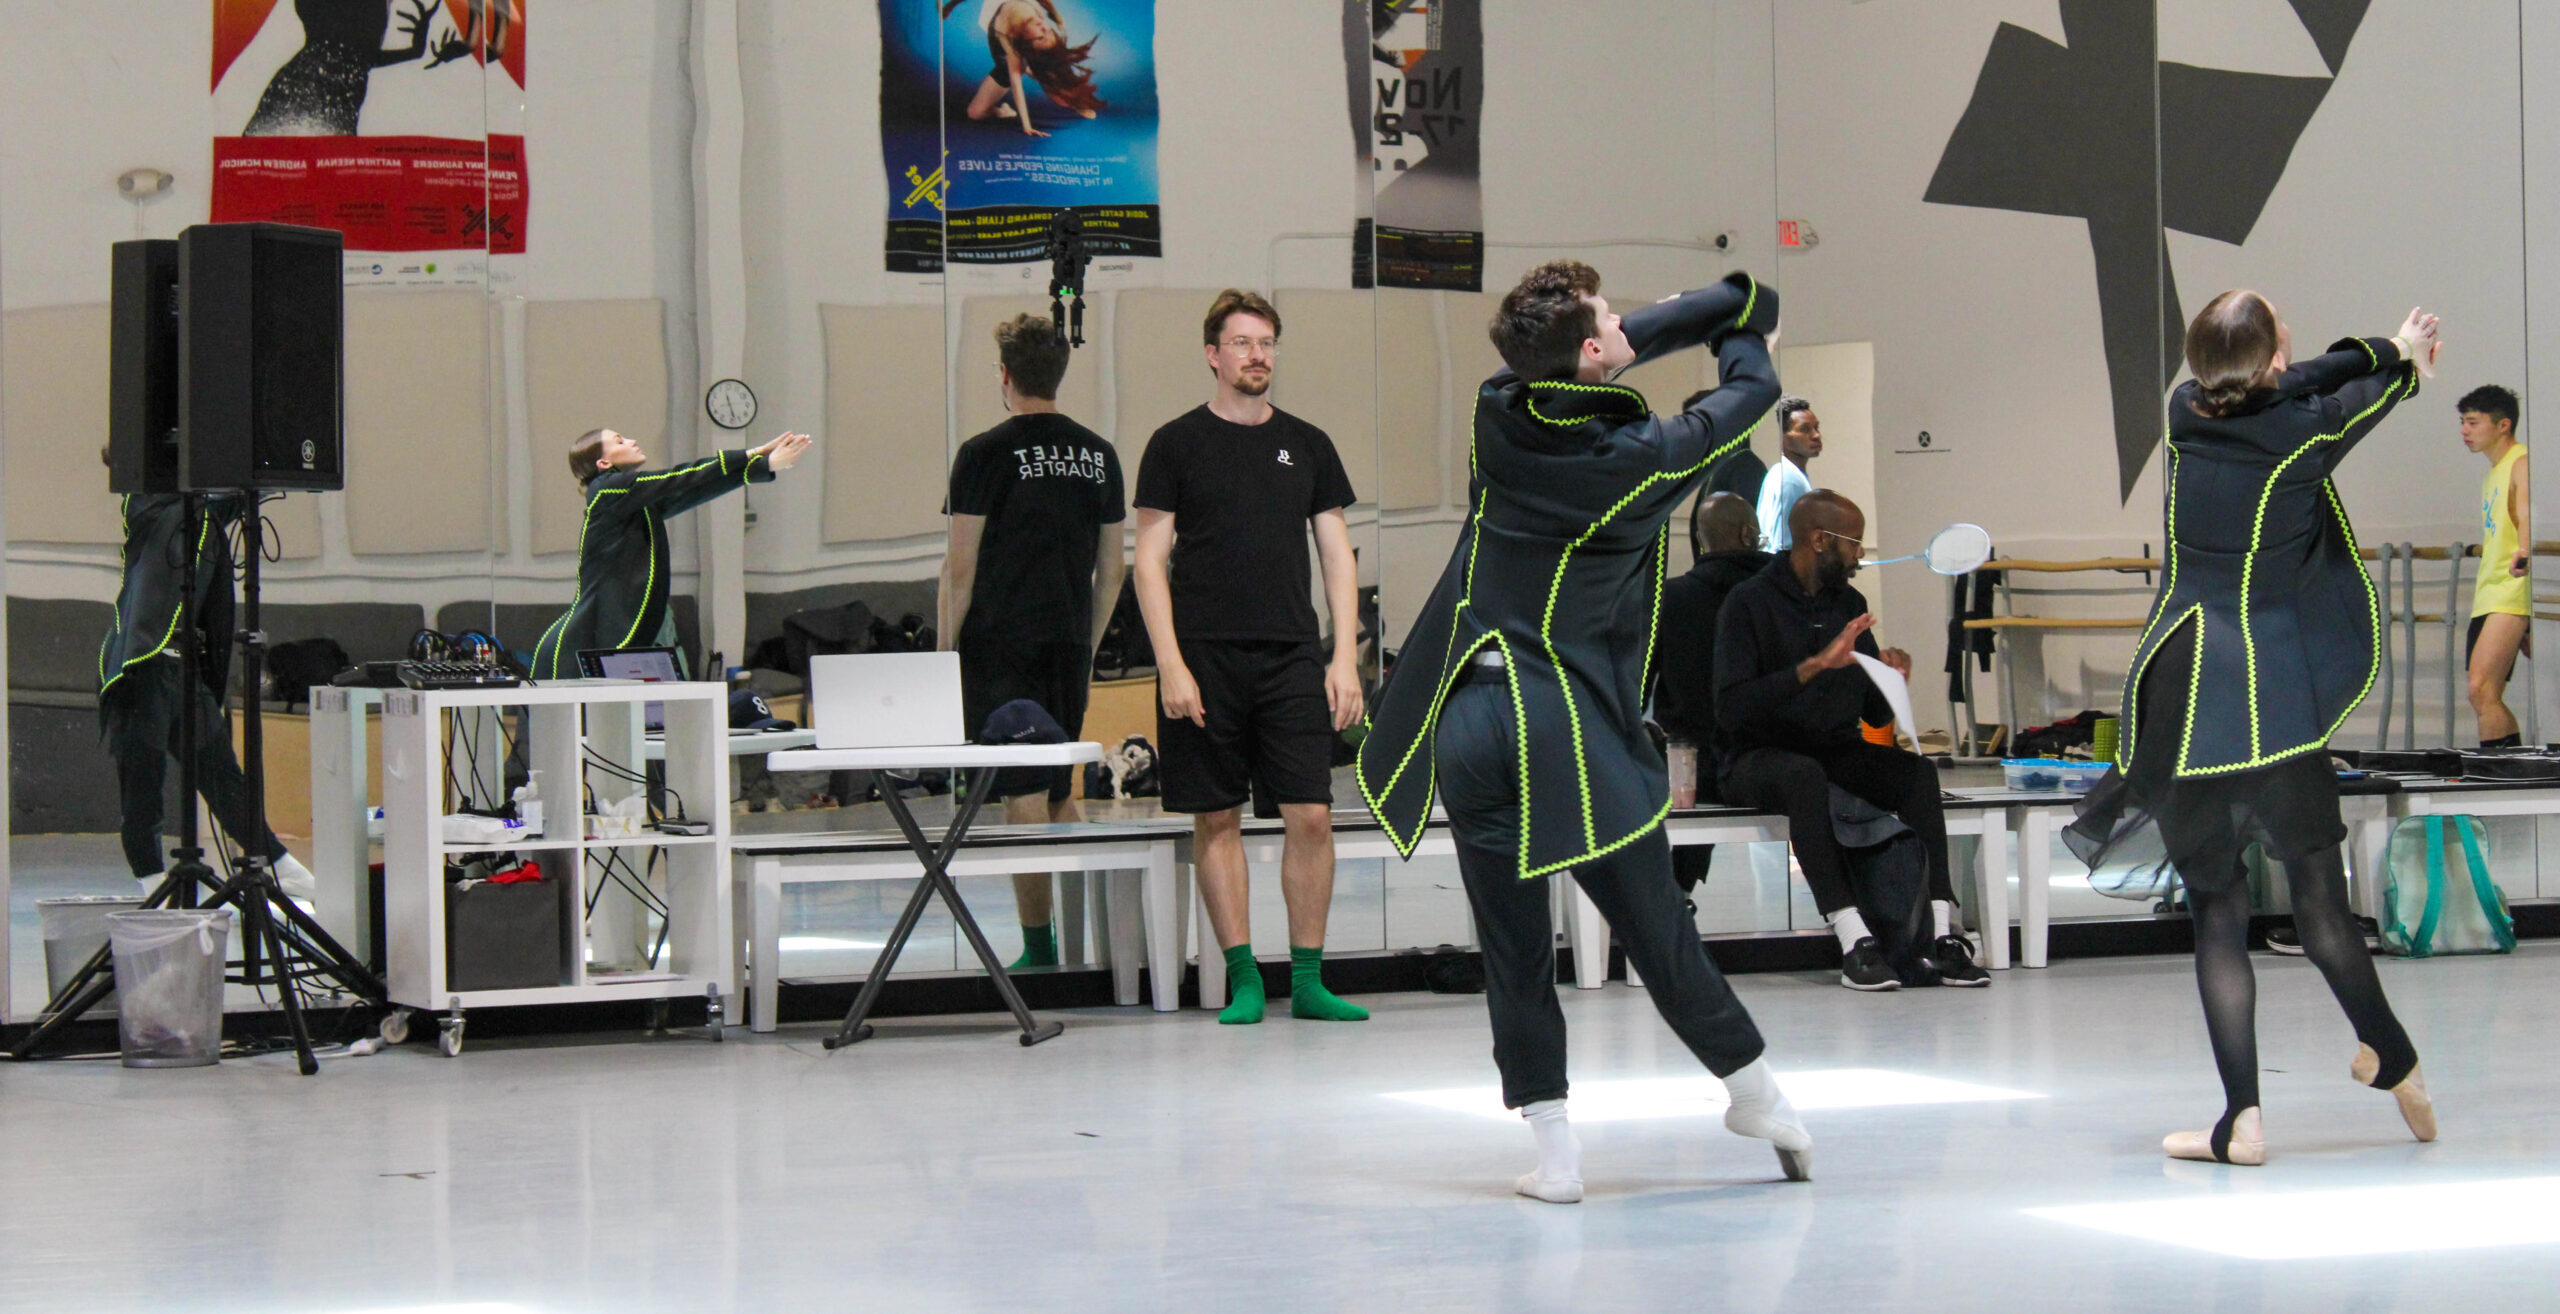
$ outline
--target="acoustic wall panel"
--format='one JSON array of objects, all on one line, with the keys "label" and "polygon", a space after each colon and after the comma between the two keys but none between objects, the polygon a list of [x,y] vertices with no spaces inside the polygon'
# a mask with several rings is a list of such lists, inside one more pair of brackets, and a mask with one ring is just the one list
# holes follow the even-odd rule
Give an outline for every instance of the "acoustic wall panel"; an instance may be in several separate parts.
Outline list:
[{"label": "acoustic wall panel", "polygon": [[108,491],[107,471],[99,456],[108,439],[109,403],[110,308],[105,303],[13,310],[0,317],[0,426],[6,429],[8,482],[5,495],[8,531],[11,541],[70,544],[116,544],[121,540],[117,498]]},{"label": "acoustic wall panel", "polygon": [[941,505],[947,474],[943,380],[944,313],[942,306],[825,306],[820,307],[827,362],[826,429],[821,438],[824,459],[822,533],[828,543],[884,541],[943,532]]},{"label": "acoustic wall panel", "polygon": [[[525,366],[531,471],[531,526],[536,554],[575,551],[585,505],[565,454],[580,435],[597,428],[612,428],[639,443],[659,465],[670,460],[667,429],[669,390],[663,302],[653,299],[532,302],[525,307]],[[771,434],[740,434],[734,441],[752,446]]]},{"label": "acoustic wall panel", "polygon": [[360,556],[487,551],[496,543],[499,522],[494,510],[495,458],[489,378],[489,305],[478,292],[400,292],[350,294],[345,301],[346,464],[345,516],[349,550]]}]

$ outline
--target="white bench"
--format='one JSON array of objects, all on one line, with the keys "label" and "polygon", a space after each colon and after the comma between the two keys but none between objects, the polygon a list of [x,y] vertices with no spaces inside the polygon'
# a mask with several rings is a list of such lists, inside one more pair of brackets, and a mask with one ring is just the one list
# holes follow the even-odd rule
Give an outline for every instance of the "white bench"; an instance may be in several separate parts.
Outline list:
[{"label": "white bench", "polygon": [[[1977,862],[1983,892],[1977,913],[1993,968],[2008,968],[2006,876],[2009,831],[2004,807],[1950,803],[1946,816],[1948,835],[1978,835]],[[1784,816],[1753,814],[1740,809],[1703,808],[1673,813],[1664,826],[1672,846],[1788,842],[1788,822]],[[1584,989],[1598,989],[1606,982],[1609,934],[1605,920],[1572,879],[1559,880],[1560,922],[1575,953],[1575,986]],[[1345,826],[1338,815],[1334,838],[1337,861],[1396,857],[1395,847],[1373,823]],[[1222,1009],[1226,1001],[1225,974],[1208,963],[1206,949],[1217,942],[1203,903],[1198,912],[1197,943],[1203,947],[1199,1002],[1204,1009]],[[1277,821],[1247,820],[1243,842],[1248,862],[1279,863],[1284,845],[1283,827]],[[1443,814],[1435,814],[1413,856],[1452,856],[1456,852]],[[1194,880],[1191,836],[1184,830],[1177,853],[1182,891],[1187,897]],[[2042,966],[2044,900],[2024,899],[2034,920],[2031,933],[2037,956],[2029,965]]]},{"label": "white bench", "polygon": [[[1081,963],[1088,892],[1101,928],[1101,956],[1113,972],[1115,1000],[1124,1006],[1140,1003],[1139,966],[1148,966],[1156,1011],[1175,1010],[1184,952],[1187,884],[1175,876],[1175,833],[1162,826],[1063,823],[1032,825],[992,825],[975,828],[948,865],[953,877],[1053,872],[1059,874],[1062,960]],[[751,1029],[767,1033],[777,1025],[783,887],[790,884],[923,878],[922,867],[901,835],[882,830],[733,836],[733,862],[745,961],[751,973],[748,991]],[[1084,873],[1101,873],[1104,879],[1087,890]]]}]

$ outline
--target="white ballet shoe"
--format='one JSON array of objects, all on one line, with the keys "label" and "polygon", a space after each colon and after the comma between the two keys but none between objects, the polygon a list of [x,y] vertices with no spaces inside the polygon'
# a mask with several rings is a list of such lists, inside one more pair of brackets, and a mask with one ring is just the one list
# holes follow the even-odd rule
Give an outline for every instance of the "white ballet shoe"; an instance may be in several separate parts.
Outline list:
[{"label": "white ballet shoe", "polygon": [[1584,1197],[1584,1183],[1578,1178],[1551,1179],[1542,1177],[1535,1172],[1516,1178],[1515,1191],[1519,1195],[1549,1203],[1564,1204],[1580,1203]]},{"label": "white ballet shoe", "polygon": [[2241,1166],[2262,1166],[2266,1156],[2260,1110],[2253,1106],[2242,1111],[2235,1119],[2227,1154],[2217,1156],[2212,1145],[2213,1130],[2174,1132],[2163,1138],[2163,1149],[2168,1157],[2183,1160],[2224,1163]]},{"label": "white ballet shoe", "polygon": [[[2415,1064],[2399,1084],[2388,1089],[2397,1102],[2399,1110],[2415,1139],[2421,1142],[2434,1142],[2439,1132],[2420,1066]],[[2370,1086],[2379,1073],[2380,1057],[2370,1046],[2361,1045],[2351,1065],[2351,1076],[2360,1084]]]}]

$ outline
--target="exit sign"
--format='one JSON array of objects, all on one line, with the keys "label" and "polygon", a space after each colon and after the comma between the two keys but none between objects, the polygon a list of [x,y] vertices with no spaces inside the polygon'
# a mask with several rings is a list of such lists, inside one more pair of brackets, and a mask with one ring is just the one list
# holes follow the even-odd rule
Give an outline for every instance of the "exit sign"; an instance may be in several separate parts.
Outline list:
[{"label": "exit sign", "polygon": [[1778,222],[1778,245],[1781,251],[1803,251],[1817,246],[1820,240],[1818,234],[1810,223],[1799,219],[1783,219]]}]

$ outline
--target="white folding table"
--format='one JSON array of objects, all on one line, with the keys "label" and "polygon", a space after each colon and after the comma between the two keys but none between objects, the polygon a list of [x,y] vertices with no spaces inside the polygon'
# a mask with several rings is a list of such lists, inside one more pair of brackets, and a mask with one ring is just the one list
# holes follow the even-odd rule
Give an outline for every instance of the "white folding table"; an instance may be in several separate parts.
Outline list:
[{"label": "white folding table", "polygon": [[[1020,1043],[1027,1047],[1060,1034],[1063,1022],[1037,1023],[961,897],[948,868],[989,792],[998,768],[1064,767],[1099,761],[1103,750],[1098,743],[927,746],[907,748],[809,749],[773,752],[766,761],[773,771],[852,771],[870,773],[879,784],[883,801],[921,866],[923,876],[839,1031],[823,1042],[831,1050],[869,1038],[873,1031],[866,1018],[931,898],[938,892],[1021,1028]],[[934,769],[970,772],[969,788],[938,845],[923,832],[887,773]]]}]

